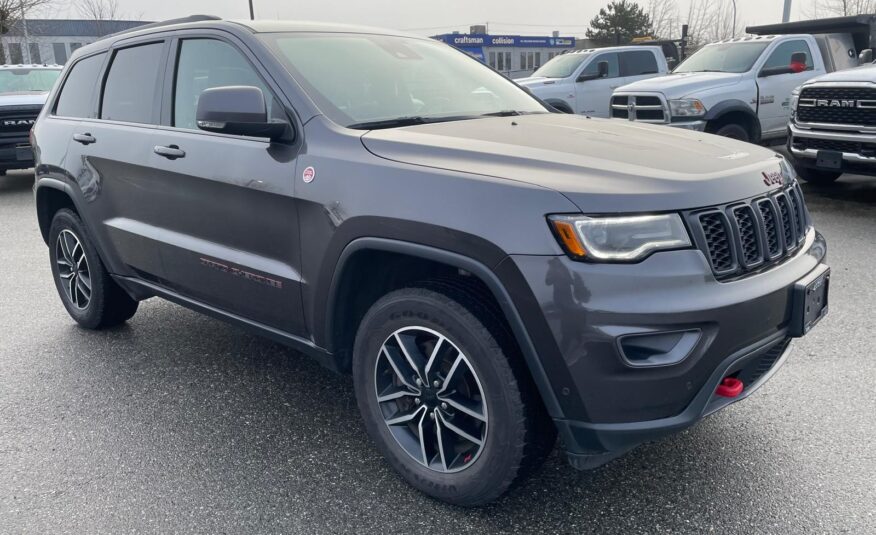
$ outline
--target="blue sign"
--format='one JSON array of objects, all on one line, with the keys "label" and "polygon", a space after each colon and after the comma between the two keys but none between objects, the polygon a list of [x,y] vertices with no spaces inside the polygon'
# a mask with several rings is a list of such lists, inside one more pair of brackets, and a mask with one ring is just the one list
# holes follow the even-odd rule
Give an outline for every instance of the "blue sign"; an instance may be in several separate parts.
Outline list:
[{"label": "blue sign", "polygon": [[466,47],[489,46],[500,47],[540,47],[573,48],[575,44],[575,37],[544,37],[474,34],[445,34],[434,37],[436,39],[459,48]]}]

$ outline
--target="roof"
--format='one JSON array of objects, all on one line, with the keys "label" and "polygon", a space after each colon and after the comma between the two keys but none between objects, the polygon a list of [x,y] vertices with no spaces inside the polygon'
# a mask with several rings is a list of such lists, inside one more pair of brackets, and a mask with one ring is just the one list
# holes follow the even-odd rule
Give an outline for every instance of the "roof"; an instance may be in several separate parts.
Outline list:
[{"label": "roof", "polygon": [[356,33],[386,35],[395,35],[415,37],[421,39],[426,39],[425,37],[391,29],[367,26],[318,22],[312,21],[266,20],[228,20],[245,27],[256,33],[289,32],[313,32],[336,33]]},{"label": "roof", "polygon": [[[148,23],[148,21],[116,20],[90,20],[68,19],[26,19],[28,35],[33,37],[50,36],[93,37],[99,37],[137,27]],[[12,25],[7,35],[14,36],[24,36],[24,25],[21,20]]]},{"label": "roof", "polygon": [[841,33],[869,32],[872,25],[876,25],[876,15],[862,15],[828,18],[755,26],[746,27],[746,32],[759,35],[774,34],[787,34],[791,33],[798,34]]},{"label": "roof", "polygon": [[19,69],[44,70],[59,70],[63,68],[63,65],[53,64],[0,64],[0,70]]}]

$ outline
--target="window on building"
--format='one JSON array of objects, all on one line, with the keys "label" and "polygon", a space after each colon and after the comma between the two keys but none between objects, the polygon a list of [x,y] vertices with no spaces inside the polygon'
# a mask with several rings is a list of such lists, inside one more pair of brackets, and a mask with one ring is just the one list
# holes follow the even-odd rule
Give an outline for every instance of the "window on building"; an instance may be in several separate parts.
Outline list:
[{"label": "window on building", "polygon": [[500,72],[505,70],[504,53],[498,53],[497,56],[497,65],[496,67]]},{"label": "window on building", "polygon": [[66,45],[63,43],[53,43],[52,45],[53,49],[54,61],[57,64],[65,64],[67,60],[67,56]]},{"label": "window on building", "polygon": [[118,50],[115,54],[105,84],[100,118],[104,119],[140,123],[151,123],[156,106],[154,102],[159,71],[163,56],[164,43],[153,43]]},{"label": "window on building", "polygon": [[510,52],[505,52],[505,61],[506,69],[509,71],[513,70],[512,69],[512,53]]},{"label": "window on building", "polygon": [[279,106],[275,106],[273,97],[256,72],[243,55],[232,46],[224,42],[212,39],[190,39],[182,41],[176,72],[173,109],[174,107],[173,125],[180,128],[197,129],[196,119],[197,103],[202,92],[207,89],[225,86],[255,86],[261,89],[265,98],[269,116],[273,116],[272,110],[279,110]]},{"label": "window on building", "polygon": [[99,73],[105,58],[105,53],[88,57],[76,63],[72,68],[64,84],[59,96],[55,110],[56,115],[68,117],[92,117],[94,91]]},{"label": "window on building", "polygon": [[29,43],[29,54],[31,63],[38,64],[42,63],[40,47],[38,43]]},{"label": "window on building", "polygon": [[496,53],[494,52],[490,52],[489,55],[489,65],[494,68],[496,68]]},{"label": "window on building", "polygon": [[520,55],[520,63],[518,69],[521,70],[526,70],[526,56],[525,52],[521,52]]},{"label": "window on building", "polygon": [[536,52],[535,55],[535,67],[536,69],[540,68],[541,64],[541,52]]},{"label": "window on building", "polygon": [[70,43],[70,49],[71,53],[82,47],[82,43],[74,42],[75,43]]},{"label": "window on building", "polygon": [[638,76],[648,74],[656,74],[658,70],[656,58],[652,52],[646,51],[632,51],[628,52],[624,52],[620,54],[621,68],[621,76]]},{"label": "window on building", "polygon": [[21,43],[14,42],[8,44],[9,55],[11,64],[23,64],[23,59]]}]

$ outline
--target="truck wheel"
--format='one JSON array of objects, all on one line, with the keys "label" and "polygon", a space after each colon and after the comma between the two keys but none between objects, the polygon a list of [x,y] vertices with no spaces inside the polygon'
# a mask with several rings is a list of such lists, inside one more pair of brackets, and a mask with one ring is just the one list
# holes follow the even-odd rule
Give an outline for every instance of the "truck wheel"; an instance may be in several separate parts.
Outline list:
[{"label": "truck wheel", "polygon": [[748,131],[743,126],[734,123],[730,123],[719,127],[715,130],[714,134],[725,137],[742,141],[749,142],[750,138]]},{"label": "truck wheel", "polygon": [[99,329],[119,325],[132,317],[138,308],[138,302],[129,297],[112,279],[107,273],[85,228],[77,214],[69,209],[61,209],[54,215],[49,235],[49,245],[52,271],[58,293],[67,311],[74,320],[84,327],[90,329]]},{"label": "truck wheel", "polygon": [[807,182],[818,185],[826,185],[834,183],[842,174],[841,172],[826,171],[800,166],[795,168],[799,176]]},{"label": "truck wheel", "polygon": [[483,505],[497,498],[521,477],[540,465],[554,446],[556,432],[512,343],[493,315],[480,309],[475,301],[453,291],[452,285],[436,286],[439,290],[413,287],[391,292],[376,302],[362,320],[356,338],[353,361],[355,394],[368,432],[385,458],[412,486],[440,500],[463,506]]}]

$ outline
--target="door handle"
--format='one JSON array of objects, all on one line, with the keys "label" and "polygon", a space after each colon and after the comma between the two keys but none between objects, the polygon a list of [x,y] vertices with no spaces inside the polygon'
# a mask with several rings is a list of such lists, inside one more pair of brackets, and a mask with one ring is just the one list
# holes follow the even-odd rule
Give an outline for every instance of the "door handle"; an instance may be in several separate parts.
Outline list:
[{"label": "door handle", "polygon": [[73,135],[73,139],[77,142],[82,143],[80,144],[87,145],[96,142],[96,138],[89,133],[78,133]]},{"label": "door handle", "polygon": [[171,145],[169,146],[155,146],[153,150],[157,154],[166,158],[173,160],[185,157],[186,153],[176,145]]}]

